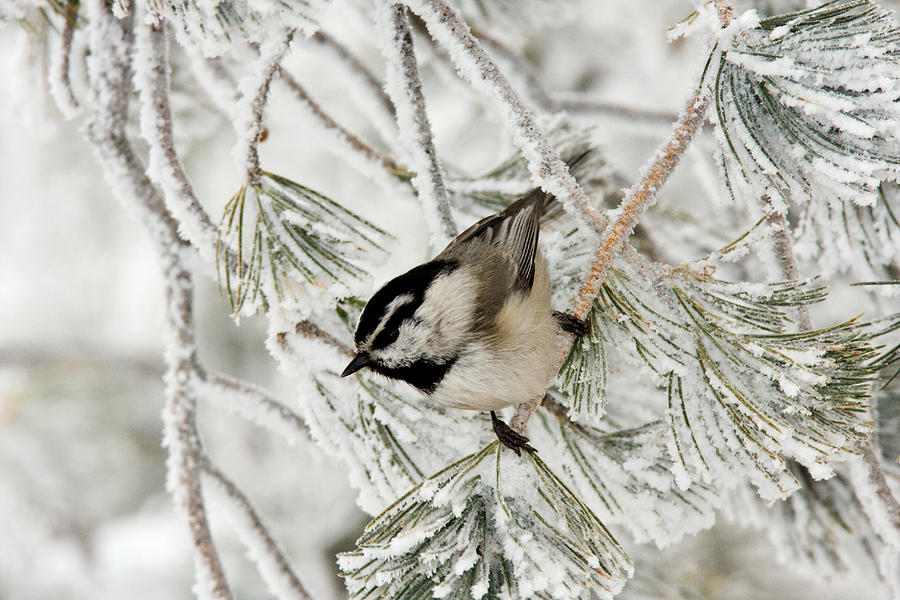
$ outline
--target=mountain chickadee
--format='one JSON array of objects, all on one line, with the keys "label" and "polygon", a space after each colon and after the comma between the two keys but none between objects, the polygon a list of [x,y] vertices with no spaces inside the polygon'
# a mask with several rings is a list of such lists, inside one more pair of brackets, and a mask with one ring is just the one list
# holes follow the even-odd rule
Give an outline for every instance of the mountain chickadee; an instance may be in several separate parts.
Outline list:
[{"label": "mountain chickadee", "polygon": [[364,367],[391,378],[406,381],[432,400],[447,407],[491,411],[493,428],[499,440],[519,454],[522,448],[533,452],[528,440],[496,417],[495,410],[542,396],[556,374],[558,354],[556,338],[563,333],[584,334],[585,324],[570,315],[551,311],[549,277],[546,264],[538,248],[539,224],[549,196],[538,188],[504,210],[481,220],[464,231],[433,259],[387,282],[366,304],[355,333],[356,356],[341,374],[346,377]]}]

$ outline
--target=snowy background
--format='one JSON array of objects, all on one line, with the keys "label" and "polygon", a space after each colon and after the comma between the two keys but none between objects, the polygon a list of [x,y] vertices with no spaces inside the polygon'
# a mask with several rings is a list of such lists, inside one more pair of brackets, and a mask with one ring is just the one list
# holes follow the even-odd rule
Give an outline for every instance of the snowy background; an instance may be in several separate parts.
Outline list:
[{"label": "snowy background", "polygon": [[[12,600],[134,598],[190,598],[193,579],[189,541],[165,491],[165,452],[161,447],[162,365],[162,285],[150,239],[109,191],[77,127],[57,114],[45,84],[34,70],[34,36],[14,22],[0,25],[0,240],[0,555],[0,597]],[[334,554],[350,549],[368,519],[356,506],[342,465],[323,457],[312,443],[286,444],[281,438],[203,405],[198,418],[208,450],[254,500],[317,599],[341,598],[345,593],[335,573]],[[562,16],[530,37],[526,51],[547,89],[587,91],[613,103],[675,114],[686,98],[705,57],[699,40],[666,41],[666,29],[693,9],[687,0],[596,2],[575,25]],[[637,575],[622,597],[696,598],[746,600],[870,598],[869,582],[818,579],[781,564],[761,534],[724,524],[663,551],[632,546]],[[379,191],[324,151],[294,118],[287,94],[276,89],[267,114],[269,137],[260,148],[265,166],[339,199],[405,240],[404,264],[387,265],[384,274],[397,273],[422,260],[427,242],[416,206],[388,215],[378,210]],[[423,76],[439,154],[461,172],[480,173],[508,154],[511,145],[493,115],[471,100],[472,92],[455,80],[445,64],[424,52]],[[264,346],[265,325],[260,318],[243,319],[236,328],[208,267],[198,267],[196,302],[200,351],[209,367],[263,385],[290,406],[299,402],[291,382],[278,373]],[[230,154],[234,135],[214,114],[199,111],[180,134],[188,172],[209,213],[216,215],[241,181]],[[599,116],[597,139],[615,166],[631,178],[668,129],[651,123],[638,127],[617,117]],[[295,77],[349,126],[365,136],[371,129],[345,96],[341,83],[299,42],[287,64]],[[269,597],[237,540],[213,510],[212,524],[227,570],[239,598]],[[677,207],[682,199],[711,191],[708,159],[713,139],[700,138],[665,191],[665,202]],[[378,69],[379,50],[366,42],[368,22],[340,0],[328,10],[322,25]]]}]

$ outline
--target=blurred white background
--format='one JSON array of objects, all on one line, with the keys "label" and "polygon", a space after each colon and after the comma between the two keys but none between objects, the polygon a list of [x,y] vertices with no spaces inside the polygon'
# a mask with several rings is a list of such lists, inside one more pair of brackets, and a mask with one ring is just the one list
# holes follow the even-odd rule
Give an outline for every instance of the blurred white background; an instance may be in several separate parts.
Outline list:
[{"label": "blurred white background", "polygon": [[[0,25],[0,435],[0,597],[14,600],[131,598],[137,600],[190,598],[193,574],[186,532],[174,515],[165,487],[165,453],[161,446],[162,370],[162,287],[149,237],[110,193],[75,123],[64,121],[53,108],[39,75],[23,66],[29,33],[15,23]],[[198,423],[210,452],[251,497],[318,600],[344,596],[334,568],[334,553],[350,548],[367,520],[355,505],[341,465],[324,458],[311,443],[292,447],[265,431],[201,405]],[[685,98],[704,57],[693,41],[665,44],[666,28],[690,12],[691,2],[648,0],[637,2],[599,2],[594,21],[544,37],[539,71],[548,89],[583,89],[622,103],[676,112]],[[638,561],[637,572],[670,586],[668,597],[732,600],[859,599],[870,597],[866,582],[822,581],[779,564],[761,534],[722,526],[664,552],[628,547]],[[212,368],[263,385],[291,407],[300,402],[290,381],[278,374],[263,344],[265,324],[258,317],[234,325],[208,268],[196,270],[198,333],[203,360]],[[296,131],[284,95],[274,95],[268,123],[270,138],[262,147],[264,165],[351,204],[382,225],[391,225],[368,200],[369,186]],[[428,95],[440,153],[461,169],[484,171],[510,148],[495,119],[449,94]],[[211,118],[185,134],[187,167],[209,212],[215,216],[239,183],[230,157],[231,131]],[[214,509],[212,523],[228,572],[239,598],[269,597],[238,542]],[[666,132],[654,129],[624,138],[614,119],[601,126],[613,162],[631,176]],[[351,128],[366,134],[366,126],[342,104],[340,83],[296,50],[294,73]],[[365,22],[346,17],[339,3],[326,17],[326,26],[349,42],[360,38]],[[446,70],[424,68],[427,90],[451,84]],[[670,197],[699,193],[680,173],[666,189]],[[681,167],[684,172],[699,169],[700,144]],[[646,598],[640,579],[627,587],[627,595]],[[568,56],[579,40],[594,56]],[[390,266],[391,273],[422,260],[411,250],[406,264]],[[363,55],[378,58],[373,47],[354,44]],[[413,248],[425,247],[420,239],[409,241]]]}]

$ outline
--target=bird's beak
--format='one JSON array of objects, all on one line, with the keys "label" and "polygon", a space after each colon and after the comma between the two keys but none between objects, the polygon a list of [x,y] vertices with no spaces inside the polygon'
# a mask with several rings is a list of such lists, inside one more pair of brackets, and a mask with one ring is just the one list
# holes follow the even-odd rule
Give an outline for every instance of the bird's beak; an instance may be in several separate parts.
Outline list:
[{"label": "bird's beak", "polygon": [[365,354],[359,352],[347,366],[341,374],[341,377],[345,377],[354,373],[371,363],[369,357]]}]

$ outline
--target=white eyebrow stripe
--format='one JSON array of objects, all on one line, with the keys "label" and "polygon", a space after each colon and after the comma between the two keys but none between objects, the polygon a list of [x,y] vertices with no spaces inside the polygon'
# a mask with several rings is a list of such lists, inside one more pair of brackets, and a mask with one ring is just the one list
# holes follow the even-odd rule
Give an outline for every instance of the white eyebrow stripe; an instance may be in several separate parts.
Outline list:
[{"label": "white eyebrow stripe", "polygon": [[384,314],[376,327],[368,337],[366,342],[371,342],[384,328],[384,327],[394,313],[402,306],[409,304],[415,300],[415,296],[407,293],[408,294],[402,294],[394,298],[387,306]]}]

